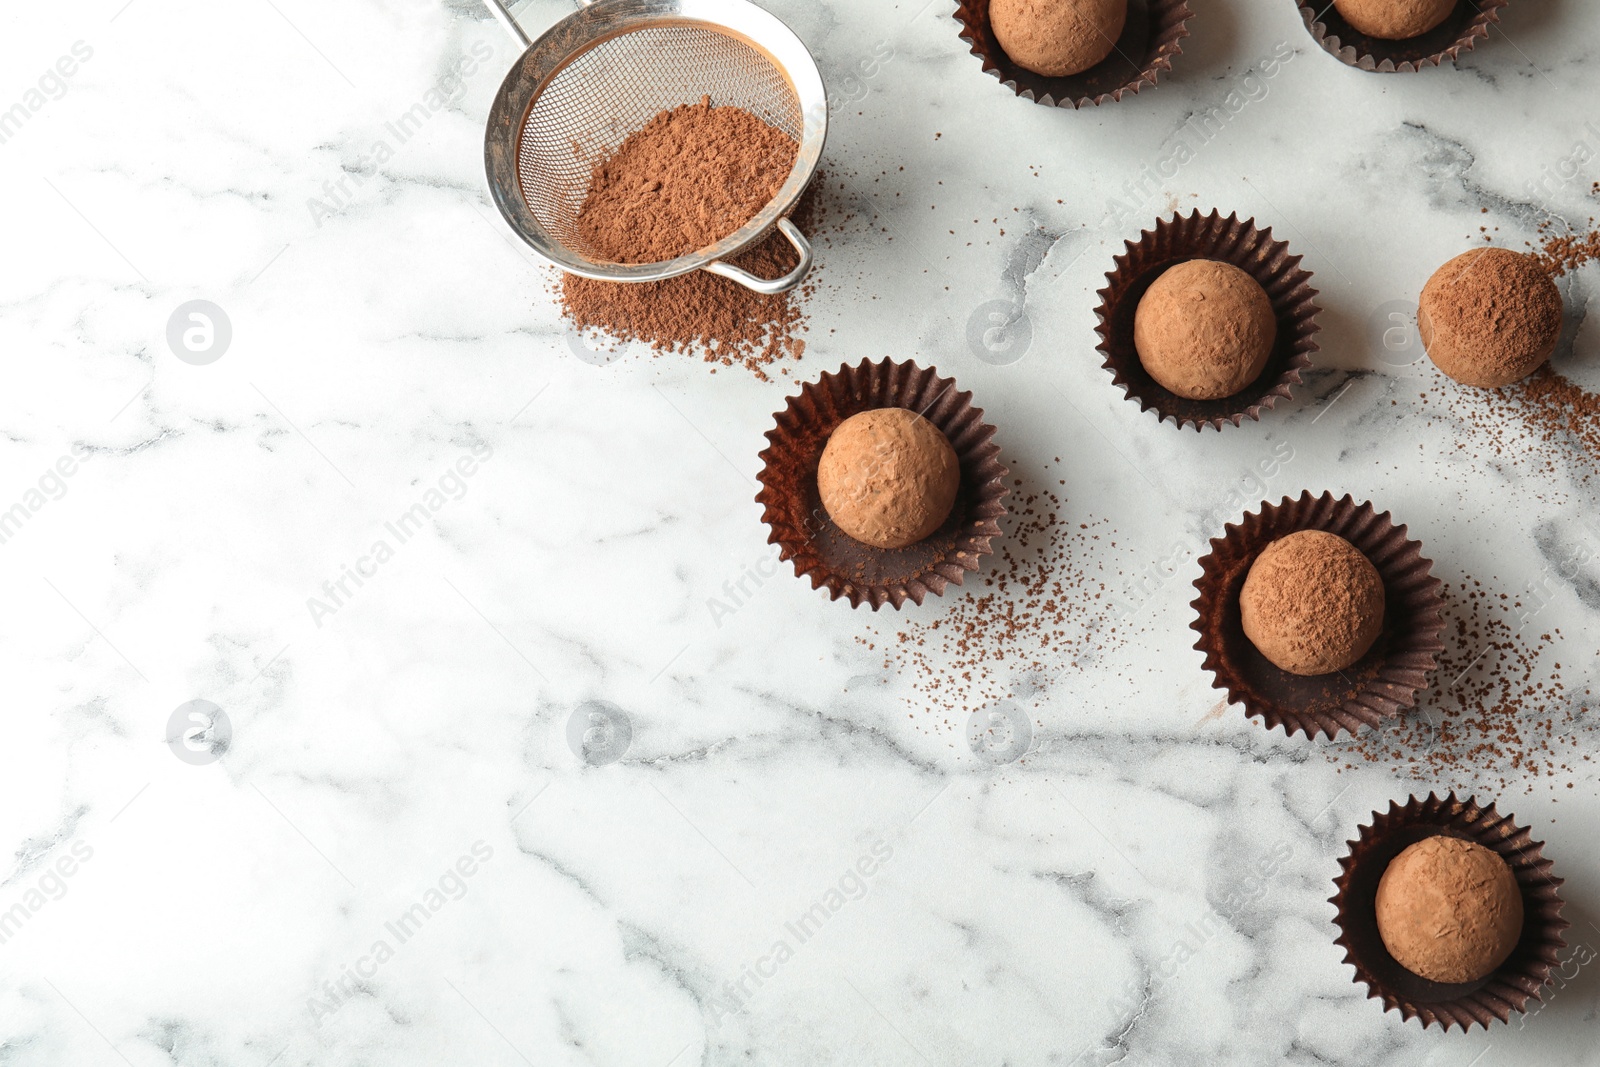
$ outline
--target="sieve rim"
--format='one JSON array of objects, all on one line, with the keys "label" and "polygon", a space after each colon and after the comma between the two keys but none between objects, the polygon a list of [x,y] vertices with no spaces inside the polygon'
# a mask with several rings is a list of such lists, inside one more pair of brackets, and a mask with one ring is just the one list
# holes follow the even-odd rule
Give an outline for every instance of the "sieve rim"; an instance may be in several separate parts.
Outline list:
[{"label": "sieve rim", "polygon": [[[491,106],[485,134],[485,164],[491,196],[508,225],[542,259],[567,272],[594,279],[617,282],[649,282],[679,276],[732,257],[762,239],[794,207],[816,173],[826,139],[828,112],[826,91],[814,59],[800,38],[777,17],[746,0],[598,0],[566,17],[533,41],[507,72]],[[584,55],[615,38],[656,26],[695,26],[739,41],[761,54],[790,85],[798,105],[801,133],[796,159],[785,182],[766,206],[742,227],[709,246],[670,260],[644,264],[606,263],[576,254],[546,230],[523,198],[518,155],[528,117],[539,98],[561,72]]]}]

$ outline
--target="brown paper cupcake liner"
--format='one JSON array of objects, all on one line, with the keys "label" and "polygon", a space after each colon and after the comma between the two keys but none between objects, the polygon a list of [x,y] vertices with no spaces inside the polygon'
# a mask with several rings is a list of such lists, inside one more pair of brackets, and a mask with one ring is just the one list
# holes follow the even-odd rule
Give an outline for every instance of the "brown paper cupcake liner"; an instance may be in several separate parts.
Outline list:
[{"label": "brown paper cupcake liner", "polygon": [[[1126,254],[1115,256],[1097,312],[1103,366],[1112,372],[1114,382],[1144,410],[1155,410],[1160,421],[1170,420],[1180,427],[1221,429],[1227,422],[1239,427],[1244,419],[1258,420],[1261,411],[1290,396],[1317,349],[1317,290],[1310,287],[1311,273],[1300,268],[1301,257],[1289,254],[1287,242],[1273,241],[1271,229],[1259,230],[1253,219],[1240,221],[1234,213],[1224,219],[1215,209],[1208,215],[1174,216],[1143,232],[1137,241],[1126,241]],[[1227,262],[1250,274],[1265,289],[1277,321],[1277,337],[1271,357],[1258,379],[1236,395],[1218,400],[1193,400],[1181,397],[1158,384],[1143,367],[1134,344],[1134,318],[1140,299],[1160,275],[1176,264],[1197,258]]]},{"label": "brown paper cupcake liner", "polygon": [[1011,61],[995,39],[989,21],[990,0],[960,0],[954,16],[963,28],[960,37],[982,63],[982,68],[1018,95],[1044,105],[1075,109],[1117,100],[1156,84],[1160,71],[1171,69],[1172,58],[1181,53],[1180,40],[1190,35],[1186,24],[1193,15],[1185,0],[1130,0],[1124,30],[1109,56],[1098,65],[1074,76],[1051,77],[1034,73]]},{"label": "brown paper cupcake liner", "polygon": [[[1538,1000],[1565,943],[1559,934],[1571,924],[1559,916],[1564,904],[1558,890],[1564,880],[1552,876],[1552,862],[1542,856],[1543,843],[1533,841],[1527,828],[1517,826],[1512,816],[1499,816],[1493,803],[1482,809],[1470,798],[1458,801],[1453,792],[1443,800],[1430,793],[1425,801],[1413,795],[1403,807],[1392,801],[1387,814],[1374,811],[1372,825],[1359,827],[1357,840],[1348,842],[1350,852],[1339,860],[1343,872],[1334,879],[1337,937],[1334,942],[1347,950],[1343,962],[1355,965],[1354,981],[1368,985],[1368,997],[1382,999],[1385,1010],[1398,1010],[1404,1020],[1420,1019],[1425,1029],[1438,1022],[1446,1032],[1454,1025],[1466,1032],[1475,1023],[1487,1029],[1492,1019],[1507,1023],[1513,1012],[1526,1012],[1529,999]],[[1525,918],[1521,937],[1511,955],[1494,972],[1474,982],[1454,984],[1435,983],[1405,969],[1388,952],[1379,933],[1375,913],[1376,888],[1389,863],[1409,845],[1439,834],[1473,841],[1499,854],[1512,870],[1522,894]]]},{"label": "brown paper cupcake liner", "polygon": [[1322,48],[1348,65],[1367,72],[1390,73],[1418,72],[1426,66],[1438,66],[1447,59],[1453,62],[1463,53],[1473,50],[1478,38],[1487,38],[1490,26],[1499,22],[1500,10],[1509,0],[1460,0],[1442,24],[1422,36],[1398,41],[1372,37],[1357,31],[1338,11],[1331,0],[1316,0],[1312,3],[1297,1],[1304,24]]},{"label": "brown paper cupcake liner", "polygon": [[[928,594],[942,595],[948,583],[962,584],[964,573],[975,570],[1001,531],[997,521],[1007,513],[1002,499],[1009,494],[992,427],[984,422],[982,409],[973,408],[971,392],[957,392],[954,381],[913,363],[863,362],[805,385],[775,417],[776,427],[765,434],[770,444],[759,454],[765,465],[758,477],[762,487],[755,500],[764,506],[763,519],[769,528],[768,542],[781,545],[781,559],[793,561],[797,576],[809,576],[813,589],[826,587],[831,599],[848,598],[853,608],[867,602],[875,611],[887,602],[898,610],[908,598],[919,606]],[[961,481],[956,503],[944,524],[928,538],[902,549],[881,549],[853,540],[836,526],[821,503],[817,483],[817,467],[830,434],[844,420],[863,411],[897,406],[921,413],[944,433],[959,458]]]},{"label": "brown paper cupcake liner", "polygon": [[[1198,615],[1191,625],[1200,635],[1195,647],[1205,654],[1203,667],[1214,675],[1213,688],[1225,689],[1229,703],[1242,703],[1249,717],[1260,717],[1268,730],[1282,726],[1289,737],[1302,730],[1312,741],[1322,732],[1332,741],[1342,729],[1355,735],[1363,725],[1375,726],[1413,706],[1443,648],[1442,583],[1430,574],[1432,563],[1421,555],[1421,543],[1407,539],[1407,527],[1394,525],[1388,513],[1377,514],[1370,503],[1355,504],[1349,495],[1336,500],[1330,492],[1314,498],[1306,491],[1296,500],[1285,497],[1278,505],[1263,502],[1259,514],[1247,514],[1239,524],[1228,523],[1223,537],[1211,539],[1211,552],[1201,559],[1202,575],[1194,583],[1200,595],[1191,603]],[[1344,537],[1369,558],[1385,583],[1386,609],[1382,632],[1364,658],[1343,671],[1309,678],[1281,670],[1263,656],[1242,631],[1238,597],[1251,566],[1267,545],[1291,533],[1309,529],[1323,530]]]}]

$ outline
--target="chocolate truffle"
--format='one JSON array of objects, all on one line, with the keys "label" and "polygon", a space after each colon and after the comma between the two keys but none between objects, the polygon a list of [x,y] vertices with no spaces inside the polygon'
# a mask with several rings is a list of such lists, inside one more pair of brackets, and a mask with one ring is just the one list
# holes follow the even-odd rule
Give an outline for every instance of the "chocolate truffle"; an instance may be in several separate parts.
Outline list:
[{"label": "chocolate truffle", "polygon": [[1259,377],[1271,356],[1278,328],[1269,299],[1260,284],[1243,270],[1224,262],[1196,258],[1169,268],[1149,287],[1137,306],[1134,325],[1134,344],[1142,365],[1155,381],[1177,396],[1197,400],[1221,399],[1240,392]]},{"label": "chocolate truffle", "polygon": [[959,460],[941,430],[917,413],[903,408],[885,408],[862,412],[847,419],[833,430],[818,465],[818,488],[824,508],[839,528],[855,540],[883,549],[901,548],[926,538],[943,524],[954,504],[960,484]]},{"label": "chocolate truffle", "polygon": [[988,15],[996,41],[1011,60],[1026,69],[1045,76],[1058,77],[1080,73],[1100,63],[1110,54],[1123,29],[1127,13],[1127,0],[992,0]]},{"label": "chocolate truffle", "polygon": [[1334,0],[1334,5],[1341,16],[1360,33],[1386,40],[1402,40],[1422,35],[1435,28],[1445,20],[1456,6],[1457,0]]},{"label": "chocolate truffle", "polygon": [[1520,937],[1524,915],[1522,897],[1511,869],[1498,854],[1475,842],[1448,836],[1434,836],[1412,844],[1391,861],[1379,882],[1375,903],[1378,932],[1391,956],[1409,971],[1432,981],[1451,984],[1475,981],[1493,972],[1512,953]]},{"label": "chocolate truffle", "polygon": [[1562,327],[1562,299],[1552,279],[1531,257],[1502,247],[1475,249],[1452,258],[1435,272],[1422,291],[1419,309],[1419,331],[1429,356],[1442,372],[1462,384],[1486,388],[1500,387],[1524,378],[1546,361],[1556,346]]},{"label": "chocolate truffle", "polygon": [[1322,531],[1305,529],[1268,544],[1253,563],[1241,590],[1239,605],[1243,631],[1260,653],[1277,667],[1295,675],[1312,676],[1342,670],[1363,658],[1381,632],[1386,604],[1383,580],[1368,558],[1344,538]]}]

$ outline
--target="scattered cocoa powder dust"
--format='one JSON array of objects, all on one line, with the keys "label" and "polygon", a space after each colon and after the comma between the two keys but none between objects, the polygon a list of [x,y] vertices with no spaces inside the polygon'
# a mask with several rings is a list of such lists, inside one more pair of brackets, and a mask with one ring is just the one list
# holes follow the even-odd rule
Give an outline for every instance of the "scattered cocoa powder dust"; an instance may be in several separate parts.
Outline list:
[{"label": "scattered cocoa powder dust", "polygon": [[1441,380],[1419,396],[1424,408],[1437,406],[1461,432],[1453,436],[1451,447],[1478,460],[1500,459],[1536,473],[1554,475],[1568,465],[1576,485],[1589,487],[1600,474],[1600,395],[1586,391],[1546,364],[1525,380],[1495,390],[1477,390]]},{"label": "scattered cocoa powder dust", "polygon": [[1017,478],[1008,504],[1011,514],[988,571],[968,578],[969,589],[951,586],[937,615],[889,634],[878,631],[855,640],[869,649],[884,651],[883,670],[909,679],[913,693],[910,719],[936,714],[940,719],[922,723],[928,732],[964,731],[968,713],[1005,698],[1014,698],[1030,713],[1049,688],[1050,679],[1064,671],[1086,666],[1122,644],[1127,634],[1115,618],[1107,557],[1117,544],[1105,520],[1073,522],[1063,515],[1063,499],[1047,488],[1022,493],[1024,482]]},{"label": "scattered cocoa powder dust", "polygon": [[1553,224],[1547,221],[1538,225],[1539,243],[1532,253],[1536,261],[1554,277],[1561,277],[1580,268],[1592,260],[1600,257],[1600,229],[1596,229],[1596,220],[1591,217],[1588,222],[1589,231],[1585,233],[1570,231],[1556,234]]},{"label": "scattered cocoa powder dust", "polygon": [[799,145],[791,137],[739,107],[713,106],[705,95],[697,105],[684,105],[659,113],[594,168],[588,192],[577,218],[579,234],[594,257],[627,264],[663,262],[715,243],[749,221],[773,199],[793,168]]},{"label": "scattered cocoa powder dust", "polygon": [[1521,384],[1512,397],[1513,409],[1531,427],[1535,428],[1547,444],[1558,445],[1566,441],[1580,446],[1589,461],[1589,468],[1582,472],[1581,481],[1588,484],[1591,474],[1600,468],[1600,397],[1581,388],[1547,366]]},{"label": "scattered cocoa powder dust", "polygon": [[[1600,713],[1589,690],[1570,694],[1562,681],[1560,657],[1566,642],[1559,629],[1541,633],[1532,627],[1534,610],[1507,594],[1489,592],[1480,581],[1460,587],[1445,586],[1446,645],[1432,691],[1419,697],[1418,708],[1388,726],[1329,747],[1346,768],[1375,763],[1388,764],[1396,776],[1423,779],[1442,791],[1506,791],[1516,784],[1531,793],[1538,778],[1559,777],[1593,777],[1590,755],[1581,750],[1589,734],[1600,728]],[[1599,653],[1578,647],[1573,654],[1591,658]]]},{"label": "scattered cocoa powder dust", "polygon": [[[1589,688],[1571,693],[1562,679],[1562,663],[1591,664],[1600,651],[1581,645],[1572,649],[1558,628],[1545,632],[1534,628],[1536,610],[1509,593],[1489,592],[1481,581],[1446,588],[1446,645],[1431,693],[1419,697],[1419,708],[1386,728],[1331,747],[1351,767],[1359,763],[1386,763],[1397,775],[1424,779],[1442,791],[1505,790],[1517,784],[1530,793],[1541,779],[1595,778],[1591,756],[1581,750],[1600,726],[1600,710]],[[1523,473],[1566,476],[1575,489],[1589,488],[1600,475],[1600,398],[1546,365],[1525,380],[1494,390],[1464,388],[1441,378],[1420,395],[1423,406],[1448,422],[1453,449],[1480,464],[1511,463]],[[1530,255],[1556,278],[1576,270],[1600,255],[1600,232],[1557,234],[1542,226],[1539,246],[1529,243]]]},{"label": "scattered cocoa powder dust", "polygon": [[[706,99],[660,113],[595,168],[578,221],[579,232],[597,257],[623,263],[659,262],[708,246],[748,222],[774,197],[791,171],[799,147],[792,138],[736,106],[713,107]],[[798,359],[804,348],[799,303],[810,290],[764,297],[725,279],[698,271],[656,283],[612,283],[562,274],[558,294],[565,317],[593,349],[612,352],[629,342],[642,342],[658,353],[700,353],[707,362],[727,366],[741,364],[766,381],[765,367],[783,358]],[[776,277],[793,268],[798,259],[785,238],[776,231],[731,262],[761,277]],[[815,220],[814,197],[803,198],[792,217],[804,232]]]}]

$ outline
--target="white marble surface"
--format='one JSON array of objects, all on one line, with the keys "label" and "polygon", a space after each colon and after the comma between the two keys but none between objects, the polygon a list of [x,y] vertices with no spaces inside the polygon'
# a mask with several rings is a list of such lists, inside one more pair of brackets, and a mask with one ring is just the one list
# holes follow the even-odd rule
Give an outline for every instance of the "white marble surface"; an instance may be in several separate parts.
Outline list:
[{"label": "white marble surface", "polygon": [[[1340,962],[1327,901],[1343,843],[1374,806],[1458,781],[1400,779],[1382,764],[1338,774],[1336,753],[1221,713],[1186,628],[1193,560],[1155,592],[1136,637],[1044,696],[1034,753],[998,772],[964,751],[961,706],[933,715],[855,639],[904,621],[851,611],[780,572],[718,627],[707,601],[773,558],[753,498],[762,434],[794,383],[634,353],[599,369],[571,355],[541,267],[512,243],[483,189],[481,123],[513,48],[474,2],[421,0],[9,3],[0,19],[0,105],[26,111],[0,149],[6,252],[0,264],[0,347],[9,368],[0,494],[26,514],[0,547],[1,643],[12,684],[0,754],[1,909],[15,918],[0,951],[0,1063],[20,1065],[581,1064],[1572,1064],[1596,1061],[1600,968],[1587,968],[1526,1025],[1442,1036],[1381,1012]],[[1417,415],[1431,367],[1382,361],[1369,322],[1488,224],[1517,246],[1542,216],[1525,184],[1600,137],[1600,11],[1582,0],[1515,0],[1495,35],[1456,68],[1397,78],[1357,74],[1315,48],[1288,0],[1202,0],[1177,69],[1153,93],[1091,112],[1064,113],[1018,101],[978,70],[942,2],[773,0],[842,94],[826,157],[865,219],[823,250],[803,377],[867,356],[917,357],[974,389],[1019,476],[1041,482],[1059,454],[1070,514],[1117,531],[1104,565],[1131,577],[1188,541],[1256,461],[1287,442],[1295,454],[1268,492],[1349,491],[1393,509],[1427,545],[1441,575],[1515,595],[1550,572],[1553,545],[1596,543],[1600,506],[1573,452],[1542,473],[1517,451],[1483,463],[1452,449],[1453,427]],[[1308,389],[1260,424],[1196,439],[1138,414],[1097,366],[1091,296],[1124,236],[1180,205],[1251,214],[1293,242],[1323,290],[1323,349]],[[1596,774],[1510,792],[1566,878],[1573,943],[1600,944]],[[1593,564],[1555,589],[1547,616],[1570,691],[1593,681],[1600,577]],[[976,307],[1025,294],[1033,345],[1009,367],[983,362],[964,340]],[[216,302],[232,322],[230,348],[204,367],[177,360],[164,337],[169,315],[191,298]],[[632,725],[621,761],[593,767],[568,747],[568,721],[586,701],[609,701]],[[367,160],[393,121],[475,48],[489,57],[390,159]],[[224,709],[233,739],[219,762],[166,742],[173,709],[198,698]],[[1566,372],[1600,387],[1600,333],[1581,319],[1597,280],[1571,278]],[[1162,177],[1191,116],[1235,93],[1236,116],[1184,166]],[[1577,220],[1595,212],[1591,162],[1547,206]],[[443,483],[427,528],[399,543],[384,527]],[[558,0],[532,0],[521,15],[536,30],[570,9]],[[803,941],[787,925],[821,900],[829,919]],[[370,575],[335,602],[322,589],[360,563]],[[90,56],[28,95],[77,41]],[[1225,922],[1196,944],[1189,930],[1222,900]],[[428,918],[403,939],[389,927],[417,903]],[[1278,49],[1293,55],[1270,79],[1246,74]],[[1130,197],[1131,224],[1105,217],[1116,196]],[[381,537],[393,558],[361,563]]]}]

